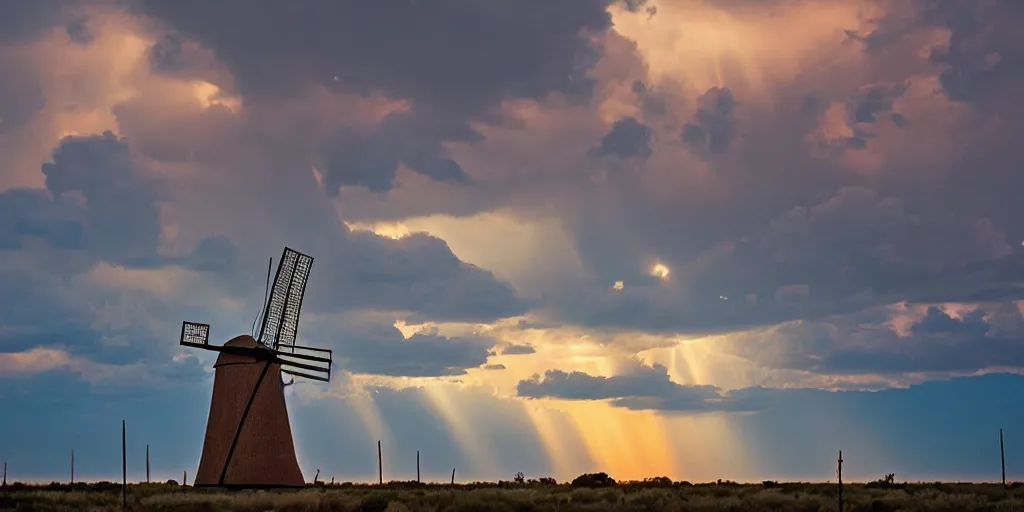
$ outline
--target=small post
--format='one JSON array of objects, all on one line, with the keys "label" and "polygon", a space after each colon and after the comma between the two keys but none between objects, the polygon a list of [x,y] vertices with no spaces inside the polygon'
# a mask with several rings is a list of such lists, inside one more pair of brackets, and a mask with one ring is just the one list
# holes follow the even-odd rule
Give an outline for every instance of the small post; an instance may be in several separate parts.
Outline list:
[{"label": "small post", "polygon": [[126,425],[125,420],[122,420],[122,481],[122,502],[123,510],[127,511],[127,491],[126,468]]},{"label": "small post", "polygon": [[453,469],[451,479],[451,484],[454,485],[455,473],[456,468],[453,467]]},{"label": "small post", "polygon": [[71,467],[70,484],[74,486],[74,478],[75,460],[75,456],[73,448],[71,451]]},{"label": "small post", "polygon": [[382,461],[381,441],[378,439],[378,458],[379,480],[379,484],[383,484]]},{"label": "small post", "polygon": [[999,430],[1001,462],[1002,476],[1002,483],[1005,488],[1006,485],[1006,478],[1005,457],[1003,435],[1003,429]]},{"label": "small post", "polygon": [[0,487],[6,487],[7,485],[7,463],[8,462],[4,461],[3,466],[2,481],[0,481]]},{"label": "small post", "polygon": [[149,446],[147,443],[146,448],[146,482],[150,484],[150,459]]},{"label": "small post", "polygon": [[417,479],[417,483],[421,483],[420,470],[420,454],[419,450],[417,450],[416,455],[416,461]]},{"label": "small post", "polygon": [[838,493],[839,505],[839,512],[843,512],[843,497],[842,474],[842,465],[843,461],[842,456],[842,452],[840,449],[839,453],[837,474],[838,480]]},{"label": "small post", "polygon": [[187,470],[185,470],[184,469],[183,474],[182,486],[187,486]]}]

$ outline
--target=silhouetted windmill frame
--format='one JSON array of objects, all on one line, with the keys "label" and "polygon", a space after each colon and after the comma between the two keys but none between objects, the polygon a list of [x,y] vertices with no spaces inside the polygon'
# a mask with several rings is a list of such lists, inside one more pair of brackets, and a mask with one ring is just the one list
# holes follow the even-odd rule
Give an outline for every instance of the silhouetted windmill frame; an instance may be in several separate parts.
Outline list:
[{"label": "silhouetted windmill frame", "polygon": [[[259,334],[254,343],[247,346],[238,346],[234,344],[209,345],[210,324],[185,321],[182,325],[179,345],[249,358],[261,364],[262,368],[248,396],[248,400],[235,427],[222,467],[218,468],[217,486],[225,486],[228,470],[261,385],[272,365],[279,365],[280,373],[294,376],[329,383],[332,369],[332,350],[298,345],[296,342],[300,311],[313,261],[312,257],[285,247],[274,278],[273,286],[269,288],[269,266],[267,284],[270,292],[269,301],[265,293],[260,325]],[[282,378],[281,389],[286,385]],[[290,434],[287,443],[291,445]],[[207,448],[204,443],[204,457]]]},{"label": "silhouetted windmill frame", "polygon": [[260,346],[253,348],[209,345],[210,324],[183,321],[179,345],[219,352],[249,356],[278,363],[282,366],[282,373],[318,381],[329,382],[332,366],[332,350],[300,345],[296,344],[299,315],[312,264],[314,258],[285,247],[274,278],[270,297],[264,307],[257,341]]}]

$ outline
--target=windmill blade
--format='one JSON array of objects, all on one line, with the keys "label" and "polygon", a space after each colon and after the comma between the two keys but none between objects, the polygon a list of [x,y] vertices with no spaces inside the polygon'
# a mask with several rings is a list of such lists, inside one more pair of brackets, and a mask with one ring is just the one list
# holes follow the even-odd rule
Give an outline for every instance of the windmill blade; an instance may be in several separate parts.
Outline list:
[{"label": "windmill blade", "polygon": [[281,345],[295,345],[301,307],[313,260],[310,256],[297,253],[295,269],[292,275],[292,281],[288,289],[288,294],[282,317],[282,325],[275,344],[275,350]]},{"label": "windmill blade", "polygon": [[286,247],[279,262],[270,298],[266,303],[258,341],[266,347],[277,350],[279,345],[294,345],[297,334],[298,320],[301,305],[312,264],[314,258]]},{"label": "windmill blade", "polygon": [[274,361],[281,365],[282,372],[326,382],[330,380],[332,365],[332,352],[326,349],[298,346],[293,346],[294,353],[286,352],[276,352]]},{"label": "windmill blade", "polygon": [[295,376],[323,382],[329,382],[329,378],[326,377],[309,374],[304,373],[283,368],[281,372],[289,375],[294,377]]},{"label": "windmill blade", "polygon": [[202,348],[206,348],[208,344],[210,328],[209,324],[198,323],[194,322],[184,321],[182,326],[179,344],[187,346],[196,346]]}]

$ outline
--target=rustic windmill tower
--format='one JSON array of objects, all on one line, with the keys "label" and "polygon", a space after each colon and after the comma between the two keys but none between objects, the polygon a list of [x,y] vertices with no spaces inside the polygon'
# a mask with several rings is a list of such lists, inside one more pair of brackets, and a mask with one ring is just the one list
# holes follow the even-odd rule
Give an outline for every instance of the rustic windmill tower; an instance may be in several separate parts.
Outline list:
[{"label": "rustic windmill tower", "polygon": [[284,398],[282,374],[329,382],[332,360],[330,350],[299,346],[295,344],[300,310],[313,258],[286,247],[279,263],[270,296],[265,302],[258,336],[240,335],[219,346],[209,344],[209,325],[190,322],[183,322],[180,345],[220,352],[216,361],[213,393],[200,463],[194,482],[195,486],[243,487],[288,487],[305,485],[297,460]]}]

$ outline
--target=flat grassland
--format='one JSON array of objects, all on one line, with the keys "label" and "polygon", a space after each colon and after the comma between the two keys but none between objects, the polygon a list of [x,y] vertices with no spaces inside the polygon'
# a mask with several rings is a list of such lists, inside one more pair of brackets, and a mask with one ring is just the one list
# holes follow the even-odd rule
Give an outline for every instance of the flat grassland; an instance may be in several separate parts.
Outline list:
[{"label": "flat grassland", "polygon": [[[543,484],[487,483],[456,485],[393,483],[382,485],[314,485],[301,490],[279,491],[231,491],[198,489],[172,484],[131,484],[128,489],[128,508],[137,511],[351,511],[379,512],[430,511],[499,511],[503,512],[558,511],[838,511],[838,490],[836,484],[783,483],[744,484],[724,483],[698,484],[661,482],[623,482],[600,487]],[[972,484],[951,483],[883,484],[844,484],[845,511],[929,511],[933,512],[1002,511],[1024,511],[1024,485]],[[91,484],[28,486],[16,484],[0,491],[0,510],[47,511],[87,510],[92,511],[121,510],[122,499],[120,484]]]}]

